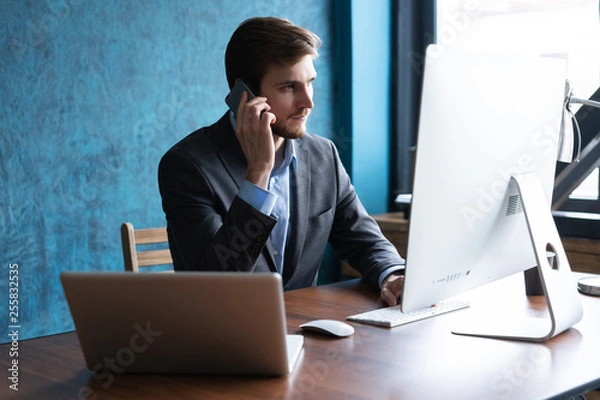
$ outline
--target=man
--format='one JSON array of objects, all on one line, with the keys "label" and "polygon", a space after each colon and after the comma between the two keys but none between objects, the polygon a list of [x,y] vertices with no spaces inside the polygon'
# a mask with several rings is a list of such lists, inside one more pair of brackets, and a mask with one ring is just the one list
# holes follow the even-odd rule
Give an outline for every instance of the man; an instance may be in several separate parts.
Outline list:
[{"label": "man", "polygon": [[306,133],[306,122],[313,107],[313,82],[317,75],[313,64],[321,40],[316,35],[285,20],[269,17],[248,19],[233,34],[227,47],[225,59],[227,77],[230,89],[240,78],[257,97],[252,98],[244,91],[236,114],[228,112],[214,124],[194,132],[178,143],[165,154],[159,165],[159,186],[166,216],[170,247],[176,270],[275,271],[281,272],[285,290],[314,286],[323,253],[328,241],[339,258],[348,260],[374,288],[381,289],[381,299],[392,306],[401,293],[403,260],[362,206],[333,145],[329,140]]}]

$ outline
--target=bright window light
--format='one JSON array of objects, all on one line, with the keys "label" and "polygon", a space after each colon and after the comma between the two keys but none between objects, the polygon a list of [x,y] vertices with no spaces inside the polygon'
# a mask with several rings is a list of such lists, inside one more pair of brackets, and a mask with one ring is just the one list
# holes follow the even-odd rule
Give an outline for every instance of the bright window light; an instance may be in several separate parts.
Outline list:
[{"label": "bright window light", "polygon": [[585,200],[591,200],[595,201],[600,198],[599,189],[599,168],[595,168],[588,176],[569,196],[570,199]]},{"label": "bright window light", "polygon": [[[598,0],[437,0],[437,43],[441,45],[458,46],[482,50],[520,52],[535,54],[563,57],[568,59],[568,78],[572,85],[574,96],[581,98],[588,98],[600,87],[600,21]],[[573,112],[577,111],[577,107],[572,107]]]},{"label": "bright window light", "polygon": [[[567,60],[568,69],[567,76],[571,84],[574,97],[588,99],[600,86],[600,17],[598,0],[437,0],[437,44],[443,46],[457,46],[480,50],[515,52],[561,57]],[[597,167],[569,197],[572,199],[599,200],[599,173]],[[570,107],[574,113],[580,106],[575,104]]]}]

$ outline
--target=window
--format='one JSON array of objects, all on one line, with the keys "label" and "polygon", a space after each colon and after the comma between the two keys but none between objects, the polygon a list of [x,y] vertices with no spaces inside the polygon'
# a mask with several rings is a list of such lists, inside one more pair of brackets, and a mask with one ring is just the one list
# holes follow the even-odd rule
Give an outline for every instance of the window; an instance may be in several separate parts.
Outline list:
[{"label": "window", "polygon": [[[416,116],[418,112],[418,96],[403,94],[403,90],[414,88],[420,83],[420,75],[413,76],[411,81],[402,77],[409,67],[402,68],[402,54],[423,50],[428,43],[434,42],[440,45],[456,46],[483,50],[521,52],[567,58],[569,80],[573,89],[573,93],[577,98],[600,100],[600,19],[599,0],[438,0],[423,1],[426,6],[420,6],[418,1],[397,2],[410,5],[396,11],[396,50],[397,54],[394,69],[400,71],[394,79],[398,83],[395,114],[399,115],[394,124],[396,131],[395,145],[396,161],[393,173],[394,195],[410,192],[412,171],[411,158],[416,136]],[[565,218],[557,224],[562,235],[591,237],[600,233],[600,179],[597,162],[600,158],[600,140],[594,139],[600,130],[600,110],[572,104],[571,109],[579,118],[587,120],[582,124],[582,132],[587,129],[582,141],[582,147],[595,143],[597,148],[588,158],[587,169],[572,170],[563,182],[571,182],[563,200],[556,202],[555,218]],[[561,173],[567,164],[559,165],[556,172]],[[590,219],[583,218],[583,230],[581,223],[584,213],[591,215]],[[408,45],[402,41],[407,34],[408,25]],[[569,216],[574,213],[578,215],[575,222]],[[396,203],[394,209],[405,209]],[[593,114],[593,118],[585,118]]]},{"label": "window", "polygon": [[598,182],[600,182],[599,173],[599,168],[595,168],[581,184],[569,195],[569,199],[576,200],[587,200],[596,201],[600,198],[599,195],[599,186]]}]

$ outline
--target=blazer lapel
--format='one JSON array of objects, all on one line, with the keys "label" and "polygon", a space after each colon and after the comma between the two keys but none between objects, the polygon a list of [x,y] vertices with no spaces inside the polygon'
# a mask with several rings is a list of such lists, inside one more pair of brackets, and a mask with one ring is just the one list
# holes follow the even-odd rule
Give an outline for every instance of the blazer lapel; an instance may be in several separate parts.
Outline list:
[{"label": "blazer lapel", "polygon": [[223,148],[221,150],[218,154],[224,168],[235,183],[238,189],[239,189],[243,180],[247,164],[245,156],[237,139],[229,118],[229,111],[217,122],[217,132],[220,132],[215,138],[216,143]]}]

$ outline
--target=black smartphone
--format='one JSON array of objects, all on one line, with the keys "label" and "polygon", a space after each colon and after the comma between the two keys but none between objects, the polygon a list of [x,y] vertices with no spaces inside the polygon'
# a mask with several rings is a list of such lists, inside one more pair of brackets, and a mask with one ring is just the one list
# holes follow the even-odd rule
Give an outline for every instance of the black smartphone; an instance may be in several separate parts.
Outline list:
[{"label": "black smartphone", "polygon": [[255,97],[251,90],[248,87],[241,79],[238,79],[236,83],[227,96],[226,95],[225,101],[237,119],[237,112],[241,98],[242,93],[245,91],[248,93],[248,100],[249,100]]}]

